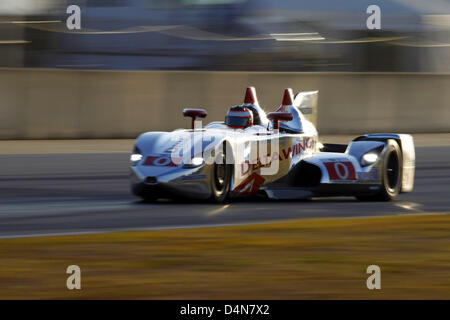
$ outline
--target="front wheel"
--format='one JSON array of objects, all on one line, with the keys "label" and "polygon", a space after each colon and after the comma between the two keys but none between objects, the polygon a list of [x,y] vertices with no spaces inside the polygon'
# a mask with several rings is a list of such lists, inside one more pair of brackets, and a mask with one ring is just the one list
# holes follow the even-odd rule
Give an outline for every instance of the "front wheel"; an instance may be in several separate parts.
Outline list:
[{"label": "front wheel", "polygon": [[382,177],[381,188],[376,194],[367,196],[357,196],[357,200],[370,201],[389,201],[394,200],[401,190],[402,180],[403,161],[401,149],[395,140],[389,139],[387,142],[387,149],[383,156],[381,170]]},{"label": "front wheel", "polygon": [[[226,161],[226,152],[221,152],[216,158],[212,167],[211,179],[212,199],[215,203],[222,203],[226,202],[229,198],[234,167],[233,164],[228,164]],[[226,150],[226,148],[223,149]]]}]

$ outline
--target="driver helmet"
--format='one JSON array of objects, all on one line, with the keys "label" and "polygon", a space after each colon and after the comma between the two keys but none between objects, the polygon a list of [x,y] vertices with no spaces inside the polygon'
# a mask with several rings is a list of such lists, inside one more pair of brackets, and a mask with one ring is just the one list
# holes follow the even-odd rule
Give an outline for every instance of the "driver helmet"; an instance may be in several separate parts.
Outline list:
[{"label": "driver helmet", "polygon": [[253,125],[253,112],[248,108],[244,106],[234,106],[229,109],[229,110],[225,118],[225,123],[228,127],[233,128],[241,128],[243,129]]}]

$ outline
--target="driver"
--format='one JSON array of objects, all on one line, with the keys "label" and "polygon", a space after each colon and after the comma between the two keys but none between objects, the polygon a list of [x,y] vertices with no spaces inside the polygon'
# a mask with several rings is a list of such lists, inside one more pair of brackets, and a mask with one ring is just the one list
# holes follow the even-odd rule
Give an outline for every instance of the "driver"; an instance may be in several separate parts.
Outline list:
[{"label": "driver", "polygon": [[239,128],[244,129],[248,127],[253,126],[253,112],[248,108],[244,106],[234,106],[229,109],[229,110],[225,118],[225,123],[228,127],[233,128]]}]

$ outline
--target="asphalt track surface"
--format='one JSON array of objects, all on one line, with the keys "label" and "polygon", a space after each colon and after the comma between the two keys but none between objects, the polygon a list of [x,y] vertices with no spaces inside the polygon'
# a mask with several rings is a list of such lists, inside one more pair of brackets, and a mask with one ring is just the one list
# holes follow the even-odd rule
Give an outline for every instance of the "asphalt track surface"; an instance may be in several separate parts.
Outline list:
[{"label": "asphalt track surface", "polygon": [[326,198],[301,201],[246,200],[224,205],[196,202],[164,202],[153,204],[142,203],[129,192],[128,175],[128,154],[122,153],[0,155],[0,238],[48,235],[96,233],[125,230],[140,230],[259,223],[277,220],[305,218],[380,216],[395,215],[441,213],[445,214],[450,212],[450,146],[416,147],[416,173],[415,188],[412,193],[401,194],[395,202],[359,202],[352,198]]}]

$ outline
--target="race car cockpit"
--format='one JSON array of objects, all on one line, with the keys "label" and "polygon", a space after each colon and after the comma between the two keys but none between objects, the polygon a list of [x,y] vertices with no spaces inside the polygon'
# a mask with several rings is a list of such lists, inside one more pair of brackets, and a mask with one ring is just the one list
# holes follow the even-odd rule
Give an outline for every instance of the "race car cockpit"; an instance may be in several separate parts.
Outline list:
[{"label": "race car cockpit", "polygon": [[248,87],[245,94],[244,103],[241,105],[231,107],[226,117],[224,122],[211,122],[205,127],[210,128],[221,128],[226,127],[234,129],[238,128],[243,129],[247,132],[261,133],[267,131],[269,128],[270,123],[264,110],[260,107],[256,95],[255,87]]}]

